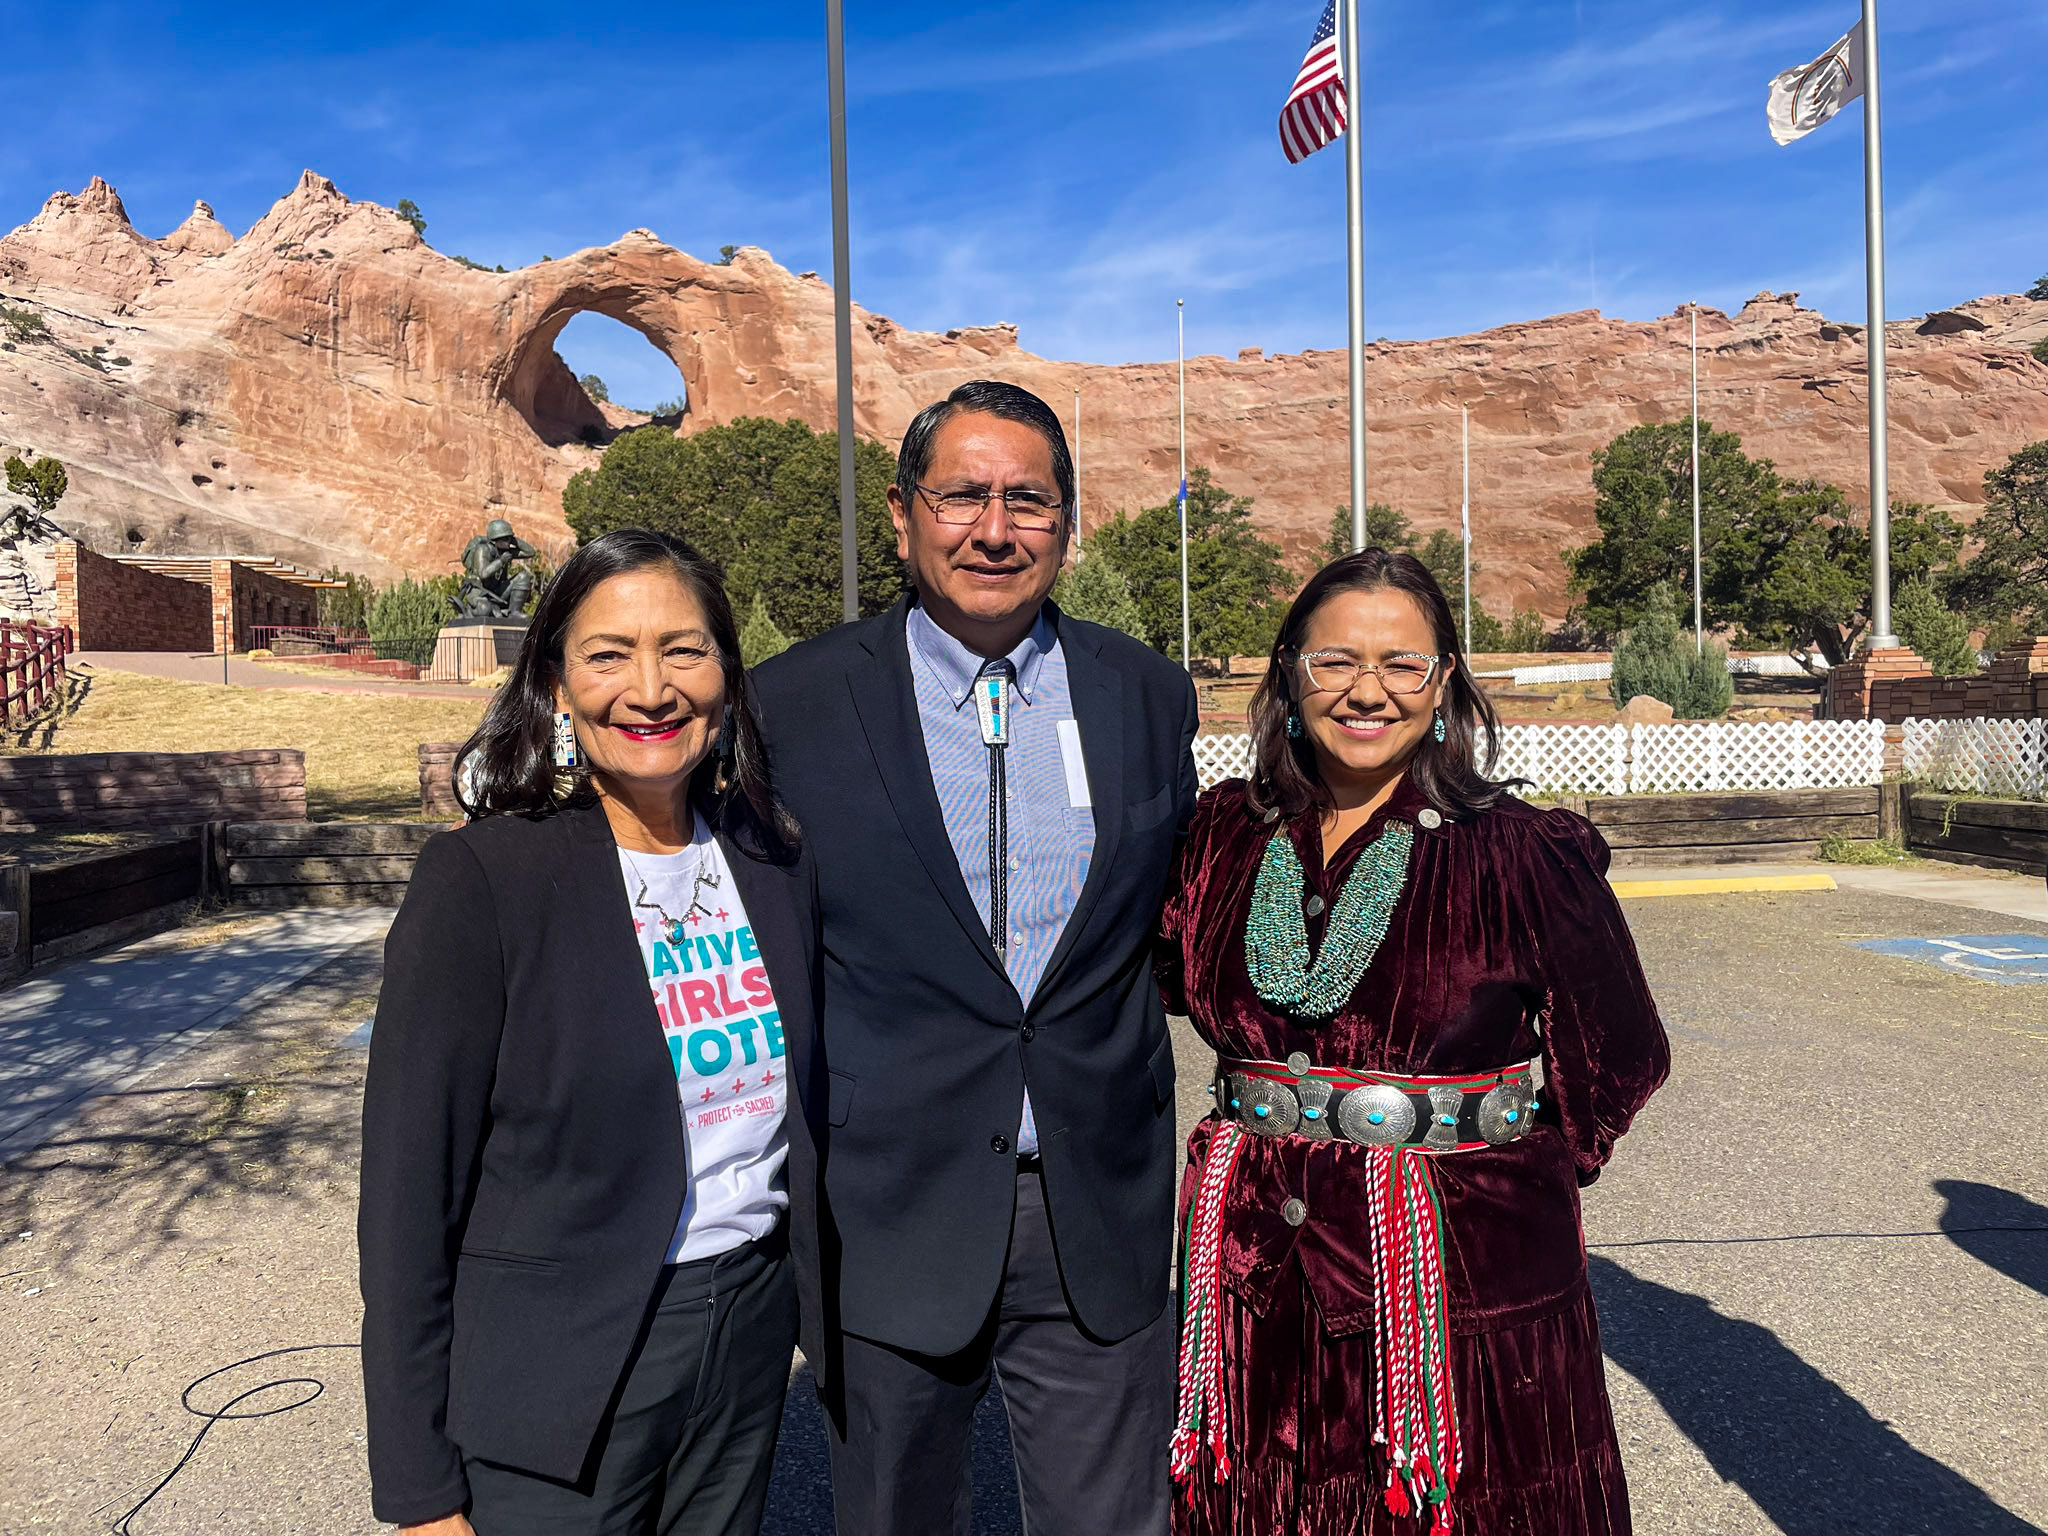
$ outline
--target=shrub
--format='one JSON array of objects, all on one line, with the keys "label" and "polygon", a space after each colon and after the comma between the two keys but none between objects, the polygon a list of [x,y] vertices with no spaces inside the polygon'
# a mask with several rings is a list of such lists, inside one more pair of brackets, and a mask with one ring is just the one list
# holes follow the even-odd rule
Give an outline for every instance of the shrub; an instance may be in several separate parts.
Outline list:
[{"label": "shrub", "polygon": [[1727,670],[1726,647],[1715,641],[1698,647],[1679,630],[1669,589],[1660,585],[1649,594],[1647,611],[1614,653],[1610,694],[1617,708],[1643,694],[1670,704],[1677,719],[1713,719],[1725,715],[1733,699],[1733,682]]},{"label": "shrub", "polygon": [[47,334],[47,325],[42,316],[34,310],[20,307],[0,306],[0,321],[17,341],[37,338]]},{"label": "shrub", "polygon": [[1894,597],[1893,618],[1898,635],[1926,662],[1937,676],[1950,677],[1972,674],[1980,669],[1968,617],[1943,600],[1927,580],[1915,580],[1902,583]]},{"label": "shrub", "polygon": [[339,587],[322,589],[319,596],[319,619],[321,624],[352,634],[366,633],[368,613],[376,598],[376,589],[368,579],[362,575],[330,567],[325,573],[326,578],[343,582]]},{"label": "shrub", "polygon": [[1533,609],[1517,608],[1513,612],[1502,636],[1502,650],[1508,653],[1525,654],[1540,652],[1545,648],[1547,630],[1541,615]]},{"label": "shrub", "polygon": [[2035,342],[2030,349],[2031,356],[2037,361],[2048,364],[2048,337]]},{"label": "shrub", "polygon": [[599,375],[589,373],[579,377],[578,381],[585,393],[593,402],[608,403],[610,398],[608,387]]},{"label": "shrub", "polygon": [[446,597],[436,590],[436,583],[425,584],[406,578],[378,592],[367,613],[367,627],[378,659],[406,661],[423,668],[431,663],[441,628],[451,615]]},{"label": "shrub", "polygon": [[739,636],[743,665],[754,667],[787,650],[795,642],[775,624],[762,594],[756,593]]}]

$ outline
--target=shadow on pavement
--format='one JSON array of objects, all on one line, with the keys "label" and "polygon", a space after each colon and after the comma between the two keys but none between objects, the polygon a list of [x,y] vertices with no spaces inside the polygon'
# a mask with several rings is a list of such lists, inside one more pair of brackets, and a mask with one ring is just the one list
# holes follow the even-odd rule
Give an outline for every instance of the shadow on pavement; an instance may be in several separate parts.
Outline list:
[{"label": "shadow on pavement", "polygon": [[1785,1536],[1835,1536],[1851,1526],[1870,1530],[1985,1533],[1989,1536],[2040,1536],[2039,1528],[2004,1509],[1968,1479],[1920,1451],[1761,1325],[1725,1315],[1705,1298],[1642,1279],[1604,1257],[1589,1260],[1607,1357],[1648,1389],[1721,1477],[1741,1487]]},{"label": "shadow on pavement", "polygon": [[1938,1225],[1960,1249],[1990,1267],[2048,1297],[2048,1208],[2018,1193],[1997,1186],[1963,1180],[1937,1179],[1931,1187],[1946,1200]]},{"label": "shadow on pavement", "polygon": [[[761,1536],[817,1536],[832,1529],[826,1424],[810,1368],[804,1365],[790,1381]],[[970,1461],[974,1490],[974,1536],[1021,1536],[1022,1526],[1006,1416],[998,1389],[993,1386],[978,1410],[972,1432]]]}]

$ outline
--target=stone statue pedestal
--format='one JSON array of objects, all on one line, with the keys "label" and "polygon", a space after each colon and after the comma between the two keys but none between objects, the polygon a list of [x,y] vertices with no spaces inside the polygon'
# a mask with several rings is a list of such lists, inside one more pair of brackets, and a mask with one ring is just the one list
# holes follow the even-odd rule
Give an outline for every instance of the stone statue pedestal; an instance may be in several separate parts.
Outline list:
[{"label": "stone statue pedestal", "polygon": [[524,640],[528,624],[523,621],[463,622],[444,627],[439,633],[433,658],[422,681],[468,681],[514,664]]}]

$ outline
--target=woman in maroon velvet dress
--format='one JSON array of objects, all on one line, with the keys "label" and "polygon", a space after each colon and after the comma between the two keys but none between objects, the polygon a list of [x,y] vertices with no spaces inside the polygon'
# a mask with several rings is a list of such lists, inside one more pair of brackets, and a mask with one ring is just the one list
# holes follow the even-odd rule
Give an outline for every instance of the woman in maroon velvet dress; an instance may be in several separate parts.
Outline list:
[{"label": "woman in maroon velvet dress", "polygon": [[1475,1536],[1627,1536],[1629,1513],[1588,1282],[1578,1199],[1669,1067],[1667,1042],[1606,874],[1607,846],[1581,816],[1528,806],[1474,771],[1475,747],[1497,741],[1494,711],[1460,666],[1448,603],[1420,562],[1376,549],[1339,559],[1313,578],[1290,609],[1253,708],[1255,772],[1203,796],[1165,911],[1158,967],[1164,992],[1220,1054],[1216,1111],[1193,1132],[1183,1198],[1181,1415],[1175,1440],[1176,1528],[1193,1536],[1390,1536],[1456,1525]]}]

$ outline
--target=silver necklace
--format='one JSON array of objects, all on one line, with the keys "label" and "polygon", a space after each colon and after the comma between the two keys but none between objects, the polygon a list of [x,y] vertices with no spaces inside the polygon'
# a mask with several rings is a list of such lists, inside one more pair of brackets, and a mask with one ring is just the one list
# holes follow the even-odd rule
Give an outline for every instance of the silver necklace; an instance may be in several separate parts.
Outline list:
[{"label": "silver necklace", "polygon": [[714,914],[701,898],[707,888],[717,890],[722,884],[722,877],[715,869],[708,849],[699,855],[689,900],[681,917],[672,916],[661,903],[651,898],[649,879],[628,850],[627,859],[640,879],[639,891],[632,904],[635,910],[651,910],[659,916],[664,934],[671,945],[680,945],[687,936],[688,924],[699,917],[710,918]]}]

